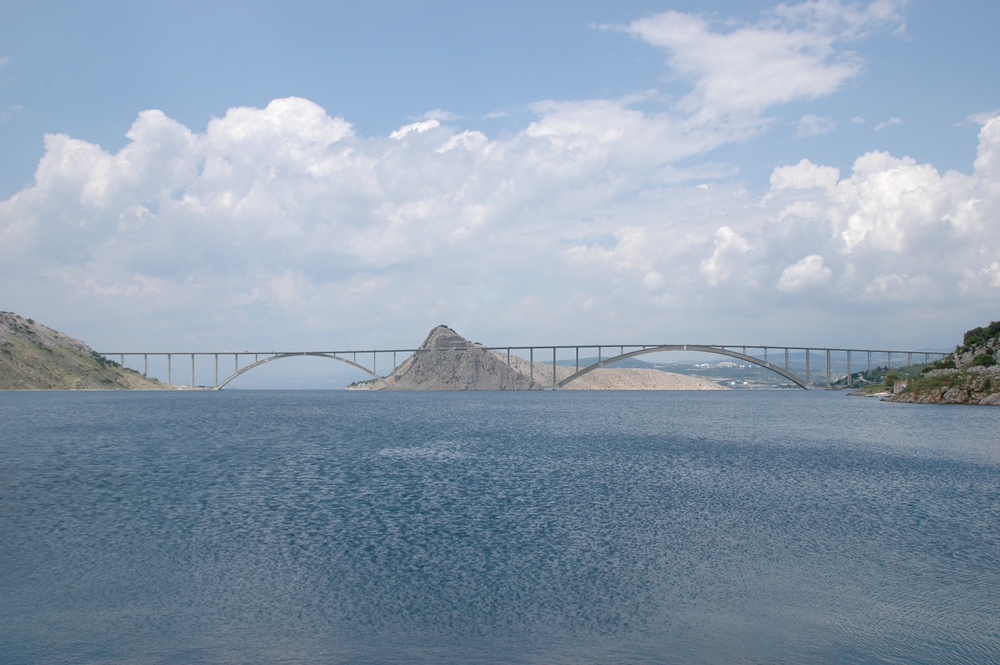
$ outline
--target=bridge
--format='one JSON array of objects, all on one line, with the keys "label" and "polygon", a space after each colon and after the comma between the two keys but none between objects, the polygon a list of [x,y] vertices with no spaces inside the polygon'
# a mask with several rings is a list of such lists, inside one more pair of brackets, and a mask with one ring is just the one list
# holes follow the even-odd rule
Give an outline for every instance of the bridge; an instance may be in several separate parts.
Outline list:
[{"label": "bridge", "polygon": [[[887,368],[896,367],[913,364],[914,357],[926,363],[947,356],[950,352],[752,345],[693,345],[685,344],[605,345],[576,345],[474,347],[507,355],[507,364],[511,365],[513,352],[526,353],[531,377],[535,378],[537,364],[540,378],[551,369],[552,377],[551,389],[558,389],[591,372],[627,359],[653,353],[672,352],[693,352],[724,356],[766,369],[801,389],[832,388],[834,383],[833,360],[846,359],[846,385],[853,388],[855,382],[852,361],[859,359],[866,363],[868,374],[872,372],[874,363],[884,359]],[[404,359],[413,354],[463,352],[475,348],[471,345],[453,348],[417,349],[390,349],[323,351],[123,352],[103,352],[98,354],[112,360],[118,359],[124,368],[130,359],[135,365],[141,357],[143,376],[149,376],[149,358],[165,357],[167,366],[167,385],[173,385],[174,359],[190,360],[190,383],[178,387],[221,389],[241,375],[267,363],[294,357],[314,357],[330,359],[354,367],[388,386],[390,377],[395,377],[400,357]],[[196,386],[196,359],[214,362],[214,384],[210,386]],[[574,373],[560,380],[557,375],[558,365],[568,366],[570,351],[574,362]],[[596,355],[596,361],[581,367],[581,349]],[[792,354],[804,356],[804,368],[796,367],[793,373],[790,358]],[[391,356],[391,373],[379,374],[379,358],[384,368]],[[227,366],[232,362],[232,371],[225,367],[220,381],[220,356]],[[825,369],[812,363],[817,354],[825,361]],[[819,368],[820,383],[813,382]]]}]

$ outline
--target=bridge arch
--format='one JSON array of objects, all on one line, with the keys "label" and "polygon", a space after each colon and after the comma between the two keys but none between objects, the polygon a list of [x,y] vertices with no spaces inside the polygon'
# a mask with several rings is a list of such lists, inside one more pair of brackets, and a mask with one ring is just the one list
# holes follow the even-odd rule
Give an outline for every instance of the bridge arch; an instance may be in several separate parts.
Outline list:
[{"label": "bridge arch", "polygon": [[555,388],[560,388],[590,372],[616,362],[629,358],[652,353],[670,351],[688,351],[718,354],[746,361],[772,371],[778,374],[804,389],[809,390],[808,385],[797,376],[771,363],[746,354],[719,347],[696,345],[659,345],[661,346],[648,347],[625,353],[601,361],[582,369],[556,384]]},{"label": "bridge arch", "polygon": [[297,352],[293,353],[284,353],[278,354],[261,359],[237,371],[216,386],[214,390],[219,390],[239,376],[259,366],[269,362],[286,358],[307,356],[316,357],[321,357],[339,361],[360,369],[380,381],[388,388],[385,379],[370,369],[356,362],[338,355],[319,352]]}]

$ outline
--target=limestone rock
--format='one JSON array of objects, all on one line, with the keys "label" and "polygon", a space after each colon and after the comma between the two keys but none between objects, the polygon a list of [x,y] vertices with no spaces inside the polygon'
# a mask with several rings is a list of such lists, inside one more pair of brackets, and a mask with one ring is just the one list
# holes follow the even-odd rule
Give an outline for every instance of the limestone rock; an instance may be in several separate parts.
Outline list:
[{"label": "limestone rock", "polygon": [[471,342],[446,326],[440,325],[433,329],[418,351],[400,365],[395,374],[386,380],[391,390],[538,390],[543,387],[540,383],[512,368],[480,345]]}]

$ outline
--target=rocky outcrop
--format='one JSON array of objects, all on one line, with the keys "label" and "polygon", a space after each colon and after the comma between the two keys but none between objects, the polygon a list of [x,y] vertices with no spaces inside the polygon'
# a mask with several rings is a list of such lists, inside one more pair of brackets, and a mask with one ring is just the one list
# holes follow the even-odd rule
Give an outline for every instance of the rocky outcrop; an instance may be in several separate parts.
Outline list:
[{"label": "rocky outcrop", "polygon": [[975,366],[960,370],[935,370],[911,382],[905,391],[886,398],[888,401],[920,403],[1000,405],[1000,366],[985,367]]},{"label": "rocky outcrop", "polygon": [[84,342],[11,312],[0,312],[0,389],[7,390],[82,389],[168,389],[166,385],[127,369],[97,354]]},{"label": "rocky outcrop", "polygon": [[904,391],[885,398],[887,401],[921,403],[1000,405],[1000,368],[997,364],[997,354],[1000,349],[1000,323],[992,322],[989,326],[973,329],[965,333],[962,346],[957,347],[954,353],[928,367],[923,374],[910,380]]},{"label": "rocky outcrop", "polygon": [[[469,341],[446,326],[441,325],[434,328],[419,349],[399,366],[394,374],[386,378],[386,384],[389,390],[538,390],[543,387],[540,383],[512,368],[480,345]],[[372,384],[371,388],[378,389],[379,384]]]}]

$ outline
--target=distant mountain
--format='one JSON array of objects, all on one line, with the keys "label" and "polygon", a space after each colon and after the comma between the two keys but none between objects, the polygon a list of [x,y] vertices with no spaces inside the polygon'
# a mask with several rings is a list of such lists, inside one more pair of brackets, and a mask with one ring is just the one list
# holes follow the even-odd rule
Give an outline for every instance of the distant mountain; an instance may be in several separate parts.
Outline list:
[{"label": "distant mountain", "polygon": [[153,379],[149,379],[102,357],[81,341],[11,312],[0,312],[0,390],[79,389],[167,389],[171,387]]}]

